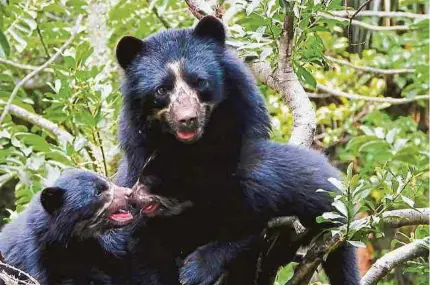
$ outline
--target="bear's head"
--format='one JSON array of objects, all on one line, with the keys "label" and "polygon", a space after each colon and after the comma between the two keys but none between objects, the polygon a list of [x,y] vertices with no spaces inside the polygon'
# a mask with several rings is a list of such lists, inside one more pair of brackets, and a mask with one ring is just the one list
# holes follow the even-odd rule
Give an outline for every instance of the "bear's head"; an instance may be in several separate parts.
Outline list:
[{"label": "bear's head", "polygon": [[52,222],[56,223],[56,228],[60,230],[62,229],[66,232],[72,231],[72,235],[83,237],[93,236],[110,229],[115,228],[122,227],[132,223],[133,219],[132,208],[128,200],[132,192],[131,189],[117,186],[103,177],[87,170],[67,169],[60,176],[53,186],[43,189],[40,195],[40,203],[48,215],[52,217]]},{"label": "bear's head", "polygon": [[222,60],[225,49],[225,40],[226,36],[223,24],[216,17],[208,16],[201,20],[194,29],[171,30],[163,31],[143,40],[128,36],[122,38],[119,42],[116,49],[116,57],[125,74],[125,79],[123,87],[124,99],[129,115],[133,121],[157,124],[160,130],[172,134],[180,141],[188,143],[196,142],[203,135],[206,124],[213,110],[224,98],[223,78],[228,75],[223,73]]}]

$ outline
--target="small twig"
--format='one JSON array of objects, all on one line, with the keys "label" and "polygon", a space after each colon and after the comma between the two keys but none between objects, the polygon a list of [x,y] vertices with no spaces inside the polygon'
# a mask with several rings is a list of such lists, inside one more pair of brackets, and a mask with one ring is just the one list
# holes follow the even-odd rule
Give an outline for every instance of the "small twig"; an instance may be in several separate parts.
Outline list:
[{"label": "small twig", "polygon": [[102,158],[104,170],[105,176],[108,177],[108,173],[107,162],[103,145],[100,135],[100,133],[96,128],[95,134],[96,132],[97,142],[99,145],[100,151],[102,155]]},{"label": "small twig", "polygon": [[0,126],[8,112],[11,104],[18,92],[21,87],[28,81],[33,77],[46,68],[59,57],[66,48],[73,40],[77,34],[83,17],[80,14],[77,18],[76,23],[72,30],[70,38],[65,42],[51,58],[42,65],[37,68],[24,77],[15,87],[12,92],[6,104],[0,117]]},{"label": "small twig", "polygon": [[[0,273],[1,275],[5,275],[8,277],[12,277],[8,279],[11,280],[15,280],[14,276],[12,274],[12,276],[8,273],[4,272],[5,269],[12,272],[17,276],[24,276],[27,280],[28,281],[24,281],[18,280],[20,281],[15,283],[18,285],[19,284],[38,285],[40,285],[40,284],[37,280],[27,273],[15,267],[1,261],[0,262]],[[0,278],[1,281],[3,279],[1,278]],[[5,284],[8,285],[8,283]]]},{"label": "small twig", "polygon": [[152,9],[152,10],[154,14],[159,20],[166,29],[167,29],[171,28],[170,24],[159,14],[157,7],[154,6]]},{"label": "small twig", "polygon": [[66,142],[73,142],[73,136],[58,125],[48,120],[43,117],[28,111],[16,105],[11,104],[9,108],[9,112],[13,115],[43,129],[48,131],[53,134],[57,137],[59,141]]},{"label": "small twig", "polygon": [[[2,58],[0,58],[0,63],[1,63],[16,67],[17,68],[28,70],[35,70],[39,68],[39,66],[35,66],[18,63]],[[45,72],[53,72],[53,69],[49,68],[47,68],[41,71]]]},{"label": "small twig", "polygon": [[325,85],[321,84],[317,84],[317,89],[319,89],[334,96],[343,97],[354,100],[362,100],[375,102],[382,103],[388,103],[393,105],[402,104],[408,103],[420,100],[428,100],[430,99],[430,95],[418,95],[412,98],[403,98],[381,97],[372,97],[360,95],[358,94],[348,93],[341,91],[333,89]]},{"label": "small twig", "polygon": [[50,56],[50,54],[45,43],[39,27],[39,23],[37,22],[37,18],[36,21],[36,30],[38,34],[39,38],[44,49],[45,53],[48,59]]},{"label": "small twig", "polygon": [[289,217],[278,217],[271,220],[268,224],[268,228],[289,227],[290,227],[294,230],[297,235],[301,235],[305,233],[307,231],[306,229],[301,223],[297,217],[293,216]]},{"label": "small twig", "polygon": [[330,61],[339,64],[351,67],[355,69],[364,71],[369,72],[381,74],[390,75],[400,74],[407,73],[413,73],[416,71],[413,69],[383,69],[372,67],[355,65],[345,60],[339,59],[326,55],[325,57]]},{"label": "small twig", "polygon": [[322,263],[324,255],[328,252],[334,250],[338,247],[343,244],[343,239],[340,235],[336,235],[325,242],[323,239],[316,241],[314,245],[309,249],[302,261],[296,268],[293,276],[285,285],[295,285],[308,284],[313,274],[321,263]]},{"label": "small twig", "polygon": [[348,33],[348,41],[351,42],[352,42],[352,31],[351,26],[352,28],[352,22],[355,16],[366,6],[373,0],[367,0],[352,14],[354,15],[347,17],[349,18]]},{"label": "small twig", "polygon": [[189,8],[189,11],[198,19],[200,19],[207,15],[207,13],[201,9],[199,7],[195,1],[193,0],[185,0],[186,3]]},{"label": "small twig", "polygon": [[[9,112],[13,115],[32,124],[41,128],[55,135],[60,142],[67,142],[72,143],[74,138],[72,134],[63,129],[58,125],[38,115],[28,111],[18,106],[11,104],[9,108]],[[92,152],[96,154],[97,147],[89,143],[88,145]]]},{"label": "small twig", "polygon": [[388,253],[376,261],[369,270],[362,278],[360,282],[363,285],[371,285],[376,284],[395,267],[402,263],[413,259],[420,256],[428,257],[429,251],[430,241],[430,237],[426,237],[426,238],[412,242],[396,249]]},{"label": "small twig", "polygon": [[349,21],[351,20],[349,19],[340,17],[328,14],[329,13],[319,12],[318,15],[327,19],[337,20],[338,21],[343,22],[347,22],[353,25],[359,26],[373,31],[405,31],[412,30],[412,28],[408,26],[404,25],[400,26],[377,26],[369,24],[356,20]]},{"label": "small twig", "polygon": [[[407,12],[384,11],[377,11],[365,10],[356,15],[356,17],[389,17],[387,18],[396,17],[400,17],[416,19],[428,19],[430,18],[428,15],[411,13]],[[355,14],[355,10],[344,10],[342,11],[330,11],[329,13],[335,16],[342,17],[349,17],[351,13]]]},{"label": "small twig", "polygon": [[221,275],[214,284],[215,285],[221,285],[225,284],[225,281],[226,283],[228,277],[228,273],[225,272],[222,274]]}]

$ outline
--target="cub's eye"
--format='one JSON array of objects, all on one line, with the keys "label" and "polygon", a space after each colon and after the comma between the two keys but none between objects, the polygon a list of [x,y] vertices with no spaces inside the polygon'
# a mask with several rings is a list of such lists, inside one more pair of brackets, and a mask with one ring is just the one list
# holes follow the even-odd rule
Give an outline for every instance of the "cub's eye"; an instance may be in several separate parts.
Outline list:
[{"label": "cub's eye", "polygon": [[163,86],[159,86],[158,88],[157,86],[156,93],[157,95],[162,96],[166,95],[167,93],[167,88]]},{"label": "cub's eye", "polygon": [[106,185],[98,185],[95,190],[95,194],[98,198],[99,197],[107,190],[108,190],[108,186]]},{"label": "cub's eye", "polygon": [[206,88],[209,84],[208,80],[203,79],[199,78],[198,80],[197,78],[197,86],[200,88]]}]

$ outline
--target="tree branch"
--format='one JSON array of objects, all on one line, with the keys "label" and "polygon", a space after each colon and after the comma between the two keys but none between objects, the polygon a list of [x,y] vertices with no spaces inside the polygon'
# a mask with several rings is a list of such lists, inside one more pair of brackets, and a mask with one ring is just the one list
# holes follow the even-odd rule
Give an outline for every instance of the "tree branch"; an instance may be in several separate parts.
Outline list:
[{"label": "tree branch", "polygon": [[13,115],[45,130],[48,131],[57,137],[59,141],[64,142],[69,142],[73,141],[73,136],[68,132],[63,129],[58,125],[40,116],[26,110],[25,109],[13,104],[11,104],[9,108],[9,112]]},{"label": "tree branch", "polygon": [[[429,19],[430,17],[426,15],[422,14],[418,14],[406,12],[383,11],[377,11],[366,10],[362,11],[359,11],[361,12],[355,16],[358,17],[385,17],[389,18],[396,17],[400,17],[416,19]],[[350,18],[349,17],[357,11],[355,10],[343,10],[341,11],[332,11],[329,13],[333,15],[333,16]]]},{"label": "tree branch", "polygon": [[305,256],[303,260],[296,268],[293,276],[285,285],[297,285],[308,284],[318,266],[322,263],[324,255],[328,252],[333,250],[340,246],[344,241],[340,235],[335,235],[335,236],[326,241],[322,240],[316,241],[312,247],[308,251]]},{"label": "tree branch", "polygon": [[367,273],[362,277],[361,281],[361,285],[371,285],[375,284],[379,281],[395,267],[402,263],[420,256],[428,256],[429,252],[430,240],[430,236],[420,240],[415,240],[414,242],[407,244],[388,253],[379,259],[375,262]]},{"label": "tree branch", "polygon": [[[0,260],[0,281],[4,281],[6,285],[40,285],[40,283],[30,275],[27,273],[17,268],[7,264]],[[27,280],[23,281],[23,279],[24,278]],[[16,278],[19,277],[19,280]]]},{"label": "tree branch", "polygon": [[[35,70],[39,67],[37,66],[35,66],[18,63],[2,58],[0,58],[0,63],[6,64],[17,68],[28,70]],[[49,68],[47,68],[42,71],[46,72],[53,72],[53,69]]]},{"label": "tree branch", "polygon": [[42,65],[28,74],[16,85],[11,94],[6,104],[0,117],[0,126],[8,112],[13,100],[22,86],[33,77],[49,66],[53,62],[57,59],[66,48],[73,40],[77,34],[82,20],[82,15],[78,15],[75,26],[72,29],[71,35],[68,40],[64,43],[52,57]]},{"label": "tree branch", "polygon": [[[316,241],[314,245],[308,250],[303,260],[295,270],[293,277],[287,282],[287,285],[308,284],[310,279],[317,268],[321,263],[325,254],[335,249],[343,243],[343,239],[340,235],[336,235],[326,240],[321,239]],[[388,211],[384,212],[382,216],[381,222],[386,226],[395,228],[407,225],[414,225],[429,224],[429,220],[430,208],[419,208],[417,209],[408,209]],[[360,224],[370,219],[370,216],[352,222]],[[285,226],[291,227],[291,219],[286,219],[289,217],[284,217]],[[282,226],[282,223],[276,222],[276,226]],[[278,221],[282,218],[277,218]]]},{"label": "tree branch", "polygon": [[289,143],[301,146],[310,146],[313,140],[314,134],[316,127],[316,119],[314,107],[307,96],[305,91],[294,73],[291,63],[292,40],[291,36],[291,32],[285,31],[293,22],[287,15],[284,21],[284,31],[280,40],[280,55],[277,69],[272,72],[269,62],[257,62],[250,64],[253,72],[257,79],[272,88],[283,94],[288,106],[293,114],[294,122],[292,133]]},{"label": "tree branch", "polygon": [[198,19],[200,19],[207,15],[209,13],[207,13],[199,7],[198,3],[195,2],[197,1],[191,0],[185,0],[186,3],[188,7],[190,12]]},{"label": "tree branch", "polygon": [[362,100],[375,102],[382,103],[388,103],[393,105],[409,103],[414,101],[423,100],[428,100],[430,99],[430,95],[418,95],[412,98],[403,98],[381,97],[370,97],[357,94],[343,92],[343,91],[336,90],[325,85],[321,84],[317,84],[317,89],[319,89],[334,96],[341,97],[343,97],[354,100]]},{"label": "tree branch", "polygon": [[430,208],[419,208],[417,209],[407,209],[388,211],[382,214],[384,224],[389,226],[393,228],[396,228],[404,226],[417,225],[421,225],[430,224]]},{"label": "tree branch", "polygon": [[167,29],[171,28],[170,24],[160,15],[156,6],[153,6],[152,10],[154,14],[165,28]]},{"label": "tree branch", "polygon": [[295,216],[289,216],[285,217],[278,217],[271,220],[268,224],[268,228],[272,228],[285,227],[287,226],[293,229],[294,229],[295,233],[299,235],[303,234],[306,230],[306,229],[301,223],[299,219]]},{"label": "tree branch", "polygon": [[[74,138],[72,134],[63,129],[58,125],[38,115],[28,111],[16,105],[11,104],[9,108],[9,112],[13,115],[32,124],[41,128],[44,130],[49,132],[56,136],[60,142],[64,143],[68,142],[73,143]],[[89,147],[93,153],[97,153],[97,147],[88,142]]]},{"label": "tree branch", "polygon": [[339,64],[354,68],[355,69],[364,71],[369,72],[383,74],[387,75],[391,75],[407,73],[413,73],[416,71],[413,69],[383,69],[365,66],[361,66],[355,65],[345,60],[339,59],[326,55],[325,57],[330,61]]},{"label": "tree branch", "polygon": [[369,24],[356,20],[352,19],[350,22],[350,19],[340,17],[328,14],[329,13],[319,12],[317,15],[322,17],[328,19],[336,20],[342,22],[347,22],[353,25],[368,29],[368,30],[377,31],[407,31],[412,30],[412,28],[408,26],[404,25],[405,26],[377,26]]}]

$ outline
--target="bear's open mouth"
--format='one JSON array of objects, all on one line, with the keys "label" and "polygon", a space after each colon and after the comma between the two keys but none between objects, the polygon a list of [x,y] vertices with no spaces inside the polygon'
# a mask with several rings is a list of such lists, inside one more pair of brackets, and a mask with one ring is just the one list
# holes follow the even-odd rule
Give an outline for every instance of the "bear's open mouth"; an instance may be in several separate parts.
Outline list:
[{"label": "bear's open mouth", "polygon": [[185,142],[193,142],[199,139],[201,134],[201,129],[199,128],[194,129],[196,130],[179,130],[175,133],[178,140]]},{"label": "bear's open mouth", "polygon": [[158,210],[159,207],[159,203],[153,201],[142,207],[141,212],[143,214],[151,214]]},{"label": "bear's open mouth", "polygon": [[130,223],[133,219],[134,218],[132,213],[128,210],[124,209],[118,209],[117,211],[110,215],[109,214],[109,218],[110,220],[122,225]]}]

